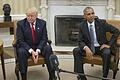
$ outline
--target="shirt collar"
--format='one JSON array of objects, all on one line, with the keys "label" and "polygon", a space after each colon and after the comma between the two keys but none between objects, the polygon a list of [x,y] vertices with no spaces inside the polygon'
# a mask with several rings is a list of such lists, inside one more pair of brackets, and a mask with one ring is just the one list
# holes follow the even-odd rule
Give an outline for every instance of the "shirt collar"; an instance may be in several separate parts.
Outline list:
[{"label": "shirt collar", "polygon": [[[36,22],[37,21],[33,22],[33,23],[35,27]],[[30,23],[29,23],[30,25],[32,24]]]},{"label": "shirt collar", "polygon": [[94,21],[91,23],[90,23],[87,21],[88,26],[93,25],[94,26],[95,21]]},{"label": "shirt collar", "polygon": [[34,26],[36,23],[36,21],[34,21]]}]

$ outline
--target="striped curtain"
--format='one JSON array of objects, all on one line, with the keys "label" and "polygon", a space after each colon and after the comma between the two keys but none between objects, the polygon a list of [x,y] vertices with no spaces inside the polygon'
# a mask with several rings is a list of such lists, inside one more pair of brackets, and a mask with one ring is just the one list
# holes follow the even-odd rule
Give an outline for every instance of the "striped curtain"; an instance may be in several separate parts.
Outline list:
[{"label": "striped curtain", "polygon": [[27,9],[31,7],[36,7],[38,10],[39,12],[40,10],[39,6],[40,8],[40,2],[42,1],[38,0],[0,0],[0,6],[1,4],[0,9],[0,15],[4,15],[2,14],[4,13],[2,9],[3,9],[3,5],[6,4],[10,4],[11,8],[11,13],[12,15],[19,14],[25,14],[26,10]]},{"label": "striped curtain", "polygon": [[116,15],[120,15],[120,0],[116,0],[115,5],[115,9]]}]

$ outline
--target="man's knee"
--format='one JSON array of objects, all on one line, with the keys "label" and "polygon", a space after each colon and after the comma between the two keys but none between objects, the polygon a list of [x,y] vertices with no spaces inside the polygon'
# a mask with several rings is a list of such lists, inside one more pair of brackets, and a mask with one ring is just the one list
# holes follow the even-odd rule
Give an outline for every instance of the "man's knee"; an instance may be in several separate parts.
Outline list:
[{"label": "man's knee", "polygon": [[104,48],[103,50],[103,54],[108,55],[110,55],[111,51],[110,48]]},{"label": "man's knee", "polygon": [[52,47],[50,45],[46,45],[45,48],[46,49],[50,49]]},{"label": "man's knee", "polygon": [[73,51],[73,55],[79,54],[80,52],[80,48],[74,48]]},{"label": "man's knee", "polygon": [[17,55],[20,56],[24,56],[28,54],[27,50],[23,49],[24,48],[20,48],[18,49],[17,50]]},{"label": "man's knee", "polygon": [[50,45],[46,45],[44,48],[45,51],[52,51],[52,47]]},{"label": "man's knee", "polygon": [[45,56],[43,57],[49,57],[52,53],[53,55],[52,47],[50,45],[46,45],[44,48],[43,53],[41,53]]}]

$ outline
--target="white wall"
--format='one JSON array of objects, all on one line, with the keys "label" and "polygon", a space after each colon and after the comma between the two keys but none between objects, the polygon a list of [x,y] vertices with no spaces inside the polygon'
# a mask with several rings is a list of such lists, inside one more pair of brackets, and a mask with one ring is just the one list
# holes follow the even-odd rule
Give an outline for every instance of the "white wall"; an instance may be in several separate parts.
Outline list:
[{"label": "white wall", "polygon": [[[83,9],[87,6],[49,6],[48,11],[48,27],[50,32],[49,33],[51,34],[49,34],[52,41],[52,45],[55,46],[55,39],[54,24],[54,19],[55,15],[83,15],[83,11],[82,13]],[[99,16],[99,18],[104,18],[104,20],[107,16],[107,11],[105,6],[91,6],[93,7],[95,11],[97,16]]]}]

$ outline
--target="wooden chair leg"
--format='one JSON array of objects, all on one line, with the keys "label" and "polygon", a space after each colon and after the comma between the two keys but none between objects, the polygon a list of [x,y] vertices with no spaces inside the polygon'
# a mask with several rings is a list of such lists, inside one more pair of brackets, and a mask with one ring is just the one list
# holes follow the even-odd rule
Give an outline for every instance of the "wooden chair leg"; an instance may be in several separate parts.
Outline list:
[{"label": "wooden chair leg", "polygon": [[119,60],[117,60],[117,64],[116,65],[115,70],[113,70],[113,79],[115,79],[118,69],[119,70],[118,66],[119,62]]},{"label": "wooden chair leg", "polygon": [[113,70],[113,79],[115,79],[117,72],[117,70]]},{"label": "wooden chair leg", "polygon": [[117,71],[119,71],[119,68],[117,68]]},{"label": "wooden chair leg", "polygon": [[4,80],[6,80],[5,68],[4,61],[3,54],[1,54],[1,60],[3,73]]},{"label": "wooden chair leg", "polygon": [[79,75],[78,77],[77,75],[77,80],[81,80]]},{"label": "wooden chair leg", "polygon": [[45,64],[42,64],[42,67],[45,67]]},{"label": "wooden chair leg", "polygon": [[15,72],[17,79],[18,80],[20,80],[19,73],[19,66],[17,62],[15,68]]},{"label": "wooden chair leg", "polygon": [[91,64],[92,67],[94,67],[94,64]]}]

